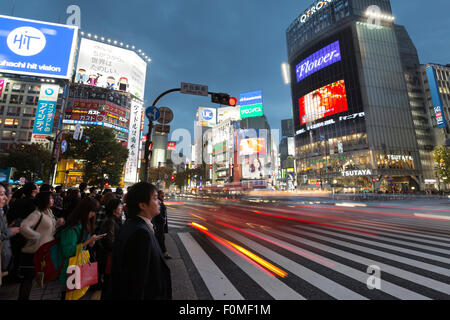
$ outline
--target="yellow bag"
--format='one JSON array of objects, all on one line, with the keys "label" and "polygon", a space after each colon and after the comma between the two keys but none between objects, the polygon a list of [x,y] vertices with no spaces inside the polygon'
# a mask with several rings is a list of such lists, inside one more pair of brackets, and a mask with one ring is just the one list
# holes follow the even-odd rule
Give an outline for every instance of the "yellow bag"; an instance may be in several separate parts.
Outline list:
[{"label": "yellow bag", "polygon": [[[87,264],[90,262],[90,255],[88,250],[82,250],[82,244],[78,244],[77,247],[76,255],[70,258],[69,261],[68,266],[74,265],[79,266]],[[81,289],[69,290],[67,290],[67,284],[66,286],[66,293],[65,300],[78,300],[82,298],[86,293],[90,287],[89,286]]]}]

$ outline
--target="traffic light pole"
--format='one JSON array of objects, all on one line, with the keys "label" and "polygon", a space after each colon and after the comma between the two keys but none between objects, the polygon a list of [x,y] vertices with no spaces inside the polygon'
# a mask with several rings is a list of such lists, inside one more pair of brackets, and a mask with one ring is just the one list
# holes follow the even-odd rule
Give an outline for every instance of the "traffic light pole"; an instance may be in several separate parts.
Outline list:
[{"label": "traffic light pole", "polygon": [[[153,121],[149,120],[149,124],[147,136],[147,140],[145,146],[145,159],[144,178],[146,182],[150,182],[149,179],[150,164],[152,155],[152,150],[149,150],[150,144],[152,139]],[[228,102],[230,97],[226,94],[220,93],[208,92],[208,95],[211,95],[213,97],[212,102],[216,103],[220,103],[226,105]],[[156,107],[156,105],[161,98],[170,93],[176,92],[180,92],[182,88],[175,88],[167,91],[158,96],[151,106]],[[235,103],[237,103],[237,99],[233,98]],[[225,99],[224,101],[220,101],[221,99]]]},{"label": "traffic light pole", "polygon": [[[145,166],[144,170],[145,174],[144,177],[146,182],[150,182],[149,179],[150,164],[152,155],[152,150],[149,150],[150,145],[152,137],[153,123],[153,121],[149,120],[149,124],[147,136],[147,140],[145,146]],[[163,93],[159,96],[156,99],[153,103],[152,106],[156,107],[156,105],[161,98],[169,93],[181,91],[181,88],[174,88]]]}]

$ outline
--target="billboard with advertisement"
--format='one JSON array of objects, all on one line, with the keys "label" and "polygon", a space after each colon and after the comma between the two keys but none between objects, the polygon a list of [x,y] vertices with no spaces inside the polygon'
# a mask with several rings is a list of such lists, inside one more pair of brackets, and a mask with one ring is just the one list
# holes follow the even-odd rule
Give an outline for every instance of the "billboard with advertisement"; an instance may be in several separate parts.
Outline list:
[{"label": "billboard with advertisement", "polygon": [[53,122],[55,117],[56,107],[57,102],[60,88],[59,85],[55,85],[43,84],[41,87],[34,125],[32,135],[32,142],[42,141],[46,141],[46,137],[52,134],[53,126]]},{"label": "billboard with advertisement", "polygon": [[263,107],[262,90],[248,92],[240,95],[240,115],[241,119],[263,116]]},{"label": "billboard with advertisement", "polygon": [[235,121],[241,120],[240,112],[240,108],[234,107],[225,107],[221,108],[217,108],[217,123],[221,123],[221,122],[229,119]]},{"label": "billboard with advertisement", "polygon": [[246,158],[242,160],[242,178],[245,179],[261,179],[265,177],[264,167],[265,163],[265,161],[263,157],[249,157],[251,158]]},{"label": "billboard with advertisement", "polygon": [[130,111],[111,102],[103,100],[87,99],[69,98],[64,117],[63,123],[68,124],[88,124],[100,125],[112,128],[127,133],[129,132],[129,121]]},{"label": "billboard with advertisement", "polygon": [[31,20],[0,15],[0,72],[68,79],[71,77],[74,60],[76,41],[77,42],[78,27]]},{"label": "billboard with advertisement", "polygon": [[344,80],[340,80],[313,91],[304,96],[299,99],[299,107],[300,121],[302,125],[340,113],[348,111],[348,107],[345,84]]},{"label": "billboard with advertisement", "polygon": [[177,145],[176,141],[169,141],[167,144],[167,150],[170,151],[176,151],[176,145]]},{"label": "billboard with advertisement", "polygon": [[266,140],[263,138],[251,138],[249,139],[241,139],[239,142],[239,156],[260,155],[265,155],[266,153]]},{"label": "billboard with advertisement", "polygon": [[206,126],[211,127],[216,125],[217,123],[217,112],[216,108],[213,108],[199,107],[197,113],[197,118],[201,126]]},{"label": "billboard with advertisement", "polygon": [[143,99],[145,92],[145,85],[147,64],[136,52],[97,41],[83,38],[81,40],[77,64],[75,82],[114,90],[118,90],[128,92],[141,99]]},{"label": "billboard with advertisement", "polygon": [[144,110],[143,104],[139,100],[133,99],[131,109],[130,122],[128,140],[128,144],[127,144],[129,153],[125,168],[125,176],[124,181],[130,183],[136,183],[138,180],[138,168],[139,154],[141,143],[141,121]]},{"label": "billboard with advertisement", "polygon": [[336,41],[331,44],[317,51],[310,56],[305,59],[296,66],[297,83],[320,70],[325,68],[337,62],[341,61],[341,53],[339,43],[339,41]]},{"label": "billboard with advertisement", "polygon": [[435,70],[431,65],[430,67],[426,68],[426,72],[429,84],[431,97],[432,99],[434,111],[438,128],[442,129],[448,126],[445,116],[441,94],[440,93]]}]

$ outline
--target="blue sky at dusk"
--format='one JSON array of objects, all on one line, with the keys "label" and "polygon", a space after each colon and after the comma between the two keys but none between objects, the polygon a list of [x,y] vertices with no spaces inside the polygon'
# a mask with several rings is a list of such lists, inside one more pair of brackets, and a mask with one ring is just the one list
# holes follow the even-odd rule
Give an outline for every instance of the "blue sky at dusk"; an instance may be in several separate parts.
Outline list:
[{"label": "blue sky at dusk", "polygon": [[[64,24],[67,18],[66,9],[71,3],[80,6],[82,15],[82,30],[129,44],[143,50],[152,60],[147,69],[145,104],[149,106],[159,94],[169,89],[180,87],[181,81],[208,85],[210,91],[226,92],[238,97],[243,92],[263,90],[264,110],[272,128],[281,128],[280,120],[292,117],[290,87],[283,83],[280,64],[287,60],[285,31],[291,22],[314,1],[294,0],[271,1],[265,0],[130,0],[126,1],[86,0],[79,1],[57,0],[16,0],[0,2],[0,14]],[[432,63],[450,64],[449,18],[450,4],[449,0],[436,0],[429,2],[421,0],[391,0],[396,23],[406,27],[418,50],[421,63]],[[207,98],[174,93],[162,99],[158,106],[169,106],[175,113],[175,120],[171,123],[172,129],[183,128],[193,131],[193,124],[197,107],[202,106],[217,107]]]}]

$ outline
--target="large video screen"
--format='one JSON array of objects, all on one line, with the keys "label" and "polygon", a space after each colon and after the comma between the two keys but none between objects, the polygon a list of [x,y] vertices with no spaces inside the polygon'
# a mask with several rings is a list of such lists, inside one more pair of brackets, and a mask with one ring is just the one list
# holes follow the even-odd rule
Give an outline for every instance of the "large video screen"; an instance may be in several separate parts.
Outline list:
[{"label": "large video screen", "polygon": [[75,82],[106,88],[113,90],[118,90],[128,92],[134,95],[140,99],[143,99],[145,92],[145,84],[147,63],[133,51],[84,38],[81,39]]},{"label": "large video screen", "polygon": [[310,93],[304,96],[299,99],[299,108],[301,125],[302,125],[343,112],[348,111],[348,105],[344,79],[325,86]]},{"label": "large video screen", "polygon": [[239,154],[240,156],[261,155],[265,155],[266,153],[266,142],[264,138],[252,138],[250,139],[246,139],[240,140],[239,150]]}]

